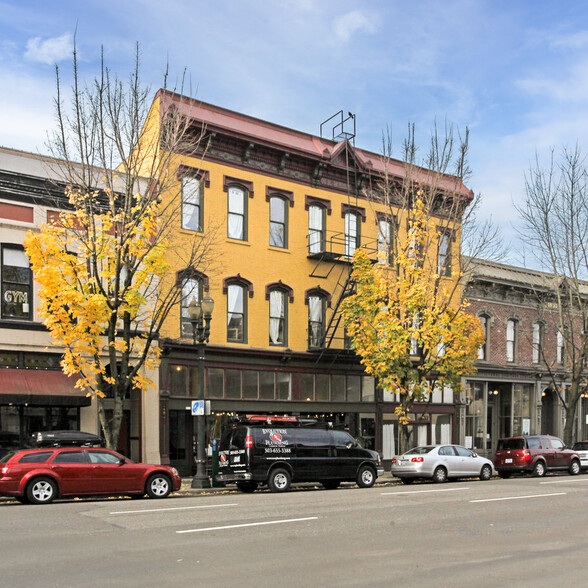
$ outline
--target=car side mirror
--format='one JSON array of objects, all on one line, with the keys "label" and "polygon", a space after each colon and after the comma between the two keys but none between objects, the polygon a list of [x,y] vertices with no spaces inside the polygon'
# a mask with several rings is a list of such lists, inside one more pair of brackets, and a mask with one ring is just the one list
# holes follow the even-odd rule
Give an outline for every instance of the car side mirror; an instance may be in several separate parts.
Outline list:
[{"label": "car side mirror", "polygon": [[126,459],[123,457],[122,456],[119,460],[119,465],[123,465],[126,464]]},{"label": "car side mirror", "polygon": [[477,458],[478,456],[478,454],[474,452],[472,452],[472,456],[473,458]]},{"label": "car side mirror", "polygon": [[346,448],[349,449],[353,448],[356,444],[356,442],[349,442],[346,444]]}]

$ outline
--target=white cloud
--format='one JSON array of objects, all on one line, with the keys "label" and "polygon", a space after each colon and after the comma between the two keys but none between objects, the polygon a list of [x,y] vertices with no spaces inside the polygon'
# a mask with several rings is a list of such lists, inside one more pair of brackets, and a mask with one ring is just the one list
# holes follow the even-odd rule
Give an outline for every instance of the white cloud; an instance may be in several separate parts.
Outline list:
[{"label": "white cloud", "polygon": [[360,11],[356,10],[345,14],[337,18],[334,23],[334,33],[338,40],[347,43],[355,33],[362,31],[370,34],[375,32],[375,26],[373,18],[368,16]]},{"label": "white cloud", "polygon": [[47,39],[43,41],[40,36],[28,40],[25,54],[25,58],[29,60],[51,65],[70,57],[73,51],[73,45],[71,33],[66,33],[61,36]]}]

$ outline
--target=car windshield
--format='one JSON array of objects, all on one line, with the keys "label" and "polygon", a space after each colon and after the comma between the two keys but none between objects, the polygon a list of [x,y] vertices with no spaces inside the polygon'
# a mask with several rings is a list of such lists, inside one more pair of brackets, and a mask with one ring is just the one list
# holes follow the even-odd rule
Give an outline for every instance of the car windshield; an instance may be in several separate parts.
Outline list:
[{"label": "car windshield", "polygon": [[578,442],[574,444],[573,449],[574,450],[588,450],[588,441],[581,441],[583,442]]},{"label": "car windshield", "polygon": [[0,463],[5,463],[9,461],[11,457],[15,455],[15,452],[7,452],[5,455],[0,458]]},{"label": "car windshield", "polygon": [[525,448],[525,443],[523,438],[514,438],[510,439],[503,439],[499,440],[497,450],[521,450]]},{"label": "car windshield", "polygon": [[429,453],[434,447],[432,446],[424,446],[420,447],[417,447],[405,452],[405,455],[421,455]]}]

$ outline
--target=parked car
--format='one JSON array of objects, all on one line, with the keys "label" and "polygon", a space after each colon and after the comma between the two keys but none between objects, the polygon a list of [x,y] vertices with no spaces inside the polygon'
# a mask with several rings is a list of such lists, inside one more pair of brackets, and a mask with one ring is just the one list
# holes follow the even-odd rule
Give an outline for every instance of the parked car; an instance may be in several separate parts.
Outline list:
[{"label": "parked car", "polygon": [[409,450],[403,454],[392,459],[391,470],[392,475],[400,478],[403,483],[409,484],[418,479],[430,478],[435,482],[445,482],[448,478],[478,477],[484,481],[489,480],[495,472],[491,461],[460,445],[439,444],[435,445],[420,446]]},{"label": "parked car", "polygon": [[259,485],[267,484],[272,492],[286,492],[292,482],[319,482],[327,489],[336,489],[343,481],[353,481],[363,488],[372,487],[378,476],[384,473],[379,454],[375,451],[363,448],[358,441],[345,431],[333,429],[324,424],[291,416],[251,415],[230,427],[222,436],[219,448],[219,466],[216,481],[235,483],[242,492],[254,492]]},{"label": "parked car", "polygon": [[103,448],[64,447],[18,450],[7,454],[0,461],[0,495],[11,496],[24,503],[47,504],[59,497],[82,496],[127,495],[138,497],[146,494],[152,498],[164,498],[181,487],[181,479],[176,469],[167,466],[135,463],[116,452]]},{"label": "parked car", "polygon": [[584,469],[588,468],[588,441],[580,441],[573,444],[572,450],[578,454],[580,461],[581,468]]},{"label": "parked car", "polygon": [[547,471],[566,470],[572,475],[576,475],[580,472],[581,466],[580,458],[577,452],[566,447],[562,440],[556,437],[548,435],[533,435],[499,439],[494,459],[494,466],[500,477],[507,478],[514,473],[530,473],[535,476],[540,477],[545,475]]}]

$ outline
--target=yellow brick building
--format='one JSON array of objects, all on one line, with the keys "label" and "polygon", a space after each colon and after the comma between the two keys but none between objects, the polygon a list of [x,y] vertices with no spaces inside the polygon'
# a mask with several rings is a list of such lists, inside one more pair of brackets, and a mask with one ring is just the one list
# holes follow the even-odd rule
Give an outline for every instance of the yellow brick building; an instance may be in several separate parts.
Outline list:
[{"label": "yellow brick building", "polygon": [[[212,413],[207,420],[207,446],[220,434],[221,426],[233,415],[256,413],[293,414],[344,424],[369,447],[381,450],[387,434],[384,424],[392,419],[394,401],[376,388],[373,379],[364,375],[358,358],[349,348],[337,309],[350,275],[352,254],[357,247],[365,247],[375,262],[384,260],[394,231],[389,208],[365,197],[366,189],[386,172],[402,179],[403,164],[354,147],[351,134],[330,139],[314,136],[162,91],[158,92],[151,114],[157,114],[173,105],[192,119],[195,135],[204,132],[196,157],[179,154],[175,172],[176,188],[182,195],[182,214],[177,227],[176,244],[216,229],[215,265],[209,269],[180,267],[174,260],[175,277],[185,292],[181,307],[170,316],[160,343],[164,355],[160,373],[160,441],[162,461],[172,463],[186,475],[193,471],[196,426],[188,408],[197,394],[197,362],[188,308],[191,298],[211,297],[215,302],[206,354],[205,397],[210,400]],[[430,415],[442,415],[442,423],[455,427],[453,396],[440,394],[431,405]],[[422,433],[429,439],[435,438],[435,420],[431,420]]]}]

